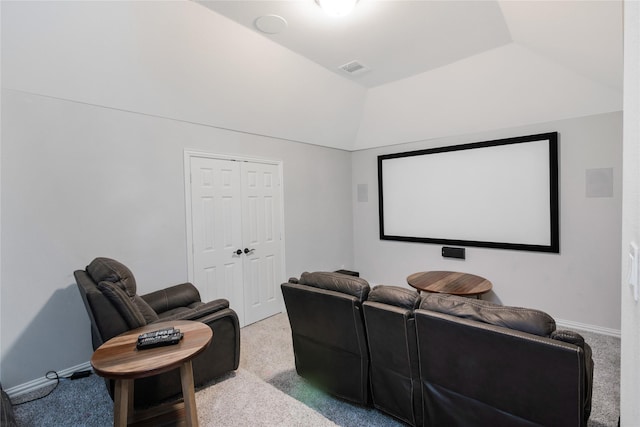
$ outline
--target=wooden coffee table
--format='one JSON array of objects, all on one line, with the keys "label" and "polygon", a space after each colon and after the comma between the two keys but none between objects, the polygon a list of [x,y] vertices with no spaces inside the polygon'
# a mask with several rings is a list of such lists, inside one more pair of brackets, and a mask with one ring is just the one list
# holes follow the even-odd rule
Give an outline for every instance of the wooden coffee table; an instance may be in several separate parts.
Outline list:
[{"label": "wooden coffee table", "polygon": [[[208,346],[212,339],[213,333],[210,327],[200,322],[186,321],[170,321],[150,324],[144,327],[132,330],[108,340],[95,351],[91,359],[91,364],[95,372],[102,377],[115,380],[114,405],[114,426],[124,426],[146,420],[151,416],[165,419],[169,416],[185,416],[187,426],[198,426],[192,365],[191,360]],[[140,414],[133,414],[133,401],[134,379],[142,378],[167,372],[176,368],[180,369],[183,397],[183,402],[159,408],[152,408]],[[168,327],[176,327],[185,335],[178,344],[142,350],[136,350],[137,339],[140,334]]]},{"label": "wooden coffee table", "polygon": [[419,272],[408,276],[407,281],[410,286],[422,291],[438,293],[442,293],[465,296],[477,296],[479,299],[481,295],[488,292],[492,289],[492,283],[486,279],[476,275],[466,273],[445,271],[430,271],[428,272]]}]

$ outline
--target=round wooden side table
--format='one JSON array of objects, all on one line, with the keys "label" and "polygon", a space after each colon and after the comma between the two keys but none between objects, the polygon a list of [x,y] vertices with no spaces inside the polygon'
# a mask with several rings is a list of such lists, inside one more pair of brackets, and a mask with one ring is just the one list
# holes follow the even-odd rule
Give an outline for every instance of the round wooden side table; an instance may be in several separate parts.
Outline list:
[{"label": "round wooden side table", "polygon": [[486,279],[476,275],[465,273],[445,271],[430,271],[428,272],[419,272],[408,276],[407,281],[409,285],[419,290],[428,292],[441,293],[464,296],[477,296],[479,299],[481,295],[488,292],[492,289],[492,283]]},{"label": "round wooden side table", "polygon": [[[212,339],[213,333],[210,327],[200,322],[188,321],[169,321],[154,323],[119,335],[102,344],[94,353],[91,359],[91,365],[98,375],[115,381],[114,406],[114,426],[125,426],[129,423],[135,423],[151,417],[184,416],[187,426],[198,426],[192,365],[192,359],[206,349]],[[133,398],[134,380],[166,372],[177,368],[180,369],[183,397],[183,402],[162,408],[152,408],[140,414],[133,414]],[[136,349],[137,339],[140,334],[174,326],[185,335],[178,344],[141,350]]]}]

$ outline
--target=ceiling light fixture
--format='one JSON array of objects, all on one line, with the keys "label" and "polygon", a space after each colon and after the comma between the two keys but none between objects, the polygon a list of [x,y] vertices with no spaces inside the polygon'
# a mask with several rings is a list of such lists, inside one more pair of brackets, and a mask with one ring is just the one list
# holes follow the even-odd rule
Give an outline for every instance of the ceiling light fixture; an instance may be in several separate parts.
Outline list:
[{"label": "ceiling light fixture", "polygon": [[354,8],[358,0],[314,0],[322,9],[326,13],[331,16],[336,17],[341,17],[349,14]]}]

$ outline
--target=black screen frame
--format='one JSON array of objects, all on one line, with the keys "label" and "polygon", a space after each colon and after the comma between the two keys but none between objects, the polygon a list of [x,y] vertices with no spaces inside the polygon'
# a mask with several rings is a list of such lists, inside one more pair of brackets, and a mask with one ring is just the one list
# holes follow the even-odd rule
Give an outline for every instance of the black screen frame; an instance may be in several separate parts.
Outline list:
[{"label": "black screen frame", "polygon": [[[559,200],[559,182],[558,131],[538,134],[501,139],[419,150],[382,155],[378,156],[378,186],[379,208],[379,231],[381,240],[387,240],[409,242],[439,244],[458,246],[466,246],[539,252],[560,253]],[[479,149],[496,146],[541,141],[548,141],[549,183],[549,244],[547,245],[493,241],[454,239],[393,235],[385,234],[384,212],[383,175],[383,162],[388,159],[394,159],[412,156],[421,156],[439,153]]]}]

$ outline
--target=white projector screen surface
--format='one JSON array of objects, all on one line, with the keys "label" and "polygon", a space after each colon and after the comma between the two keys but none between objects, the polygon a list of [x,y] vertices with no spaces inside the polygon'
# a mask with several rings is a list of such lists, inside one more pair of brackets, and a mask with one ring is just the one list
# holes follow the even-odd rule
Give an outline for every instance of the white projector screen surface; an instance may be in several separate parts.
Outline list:
[{"label": "white projector screen surface", "polygon": [[530,250],[552,252],[558,252],[557,157],[557,133],[522,137],[379,156],[380,233],[382,239]]}]

